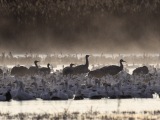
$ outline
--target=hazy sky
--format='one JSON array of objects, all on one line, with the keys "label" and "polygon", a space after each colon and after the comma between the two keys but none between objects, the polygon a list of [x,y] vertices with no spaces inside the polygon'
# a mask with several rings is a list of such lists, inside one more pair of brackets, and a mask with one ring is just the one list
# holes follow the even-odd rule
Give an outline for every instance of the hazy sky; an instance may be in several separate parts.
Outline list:
[{"label": "hazy sky", "polygon": [[79,0],[79,2],[75,2],[73,0],[69,0],[66,2],[63,0],[48,1],[42,0],[28,0],[27,2],[23,0],[17,0],[15,1],[9,0],[5,1],[1,1],[0,13],[4,13],[0,17],[0,50],[3,51],[24,52],[32,50],[34,52],[74,52],[97,52],[102,53],[139,52],[155,52],[159,53],[160,47],[160,26],[160,20],[159,13],[156,11],[160,9],[160,3],[154,0],[149,2],[144,0],[132,1],[131,2],[120,0],[119,1],[115,0],[107,0],[102,2],[91,0]]}]

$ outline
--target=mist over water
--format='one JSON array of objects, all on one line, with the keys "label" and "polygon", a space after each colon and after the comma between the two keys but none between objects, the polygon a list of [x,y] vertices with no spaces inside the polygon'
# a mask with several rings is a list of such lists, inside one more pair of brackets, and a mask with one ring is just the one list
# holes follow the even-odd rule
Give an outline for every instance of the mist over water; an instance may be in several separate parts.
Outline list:
[{"label": "mist over water", "polygon": [[105,0],[100,2],[96,0],[85,0],[75,1],[71,0],[67,1],[61,0],[46,1],[42,0],[24,1],[18,0],[14,1],[8,0],[2,0],[0,3],[1,6],[0,11],[2,13],[0,17],[0,51],[12,51],[16,53],[22,53],[30,50],[36,52],[44,53],[61,52],[74,53],[78,52],[83,53],[89,52],[90,53],[137,53],[149,52],[158,53],[159,49],[160,41],[159,42],[160,34],[160,30],[159,25],[160,17],[158,16],[159,12],[160,4],[157,0],[149,1],[137,0],[128,2],[127,0]]}]

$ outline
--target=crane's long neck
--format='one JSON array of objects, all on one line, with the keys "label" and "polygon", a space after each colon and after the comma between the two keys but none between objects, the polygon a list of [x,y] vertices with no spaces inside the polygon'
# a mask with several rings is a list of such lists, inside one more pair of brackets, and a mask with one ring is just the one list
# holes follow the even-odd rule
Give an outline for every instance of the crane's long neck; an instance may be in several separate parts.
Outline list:
[{"label": "crane's long neck", "polygon": [[86,64],[85,64],[88,68],[89,64],[88,57],[86,57]]},{"label": "crane's long neck", "polygon": [[48,64],[47,63],[47,68],[50,69],[50,65]]},{"label": "crane's long neck", "polygon": [[35,62],[35,65],[37,69],[38,67],[37,62]]},{"label": "crane's long neck", "polygon": [[123,69],[123,65],[121,61],[120,62],[120,67],[122,71]]}]

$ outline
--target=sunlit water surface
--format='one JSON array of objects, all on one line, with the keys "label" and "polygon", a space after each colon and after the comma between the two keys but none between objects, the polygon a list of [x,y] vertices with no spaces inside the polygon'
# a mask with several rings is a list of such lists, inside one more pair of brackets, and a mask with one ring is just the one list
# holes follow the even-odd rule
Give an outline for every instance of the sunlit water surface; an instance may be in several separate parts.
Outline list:
[{"label": "sunlit water surface", "polygon": [[160,110],[160,99],[120,99],[122,100],[114,99],[116,100],[110,99],[93,100],[89,100],[89,99],[74,101],[76,100],[58,101],[44,101],[40,99],[36,99],[38,100],[26,101],[16,101],[12,100],[11,102],[0,102],[0,107],[1,105],[0,112],[3,113],[8,113],[8,112],[12,114],[25,113],[35,113],[39,114],[44,113],[51,113],[49,114],[63,112],[66,110],[69,112],[78,112],[83,113],[87,112],[91,110],[93,111],[97,111],[101,113],[109,113],[115,111],[120,111],[118,112],[125,111],[134,111],[138,113],[138,112],[145,111],[151,111]]}]

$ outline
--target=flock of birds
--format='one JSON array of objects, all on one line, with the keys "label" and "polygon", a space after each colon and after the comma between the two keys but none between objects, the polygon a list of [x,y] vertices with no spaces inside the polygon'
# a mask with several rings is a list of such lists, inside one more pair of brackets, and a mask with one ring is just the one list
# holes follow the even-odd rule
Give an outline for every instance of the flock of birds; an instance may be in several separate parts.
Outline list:
[{"label": "flock of birds", "polygon": [[35,66],[28,68],[24,66],[14,66],[11,70],[4,73],[2,69],[0,69],[0,74],[3,75],[0,79],[0,101],[10,101],[11,99],[18,100],[31,100],[39,98],[45,100],[69,100],[67,99],[81,100],[87,98],[92,99],[111,98],[109,99],[126,98],[152,98],[155,92],[158,96],[160,93],[160,74],[158,74],[158,70],[154,69],[155,71],[151,74],[147,66],[139,67],[135,69],[131,75],[123,70],[123,62],[127,62],[122,59],[120,61],[120,66],[113,65],[105,66],[95,70],[89,70],[89,55],[85,55],[85,60],[86,60],[85,64],[76,66],[72,62],[69,67],[64,67],[62,71],[58,71],[51,73],[50,65],[48,62],[47,67],[40,67],[37,65],[39,61],[34,61]]}]

